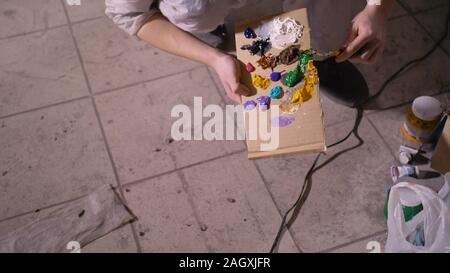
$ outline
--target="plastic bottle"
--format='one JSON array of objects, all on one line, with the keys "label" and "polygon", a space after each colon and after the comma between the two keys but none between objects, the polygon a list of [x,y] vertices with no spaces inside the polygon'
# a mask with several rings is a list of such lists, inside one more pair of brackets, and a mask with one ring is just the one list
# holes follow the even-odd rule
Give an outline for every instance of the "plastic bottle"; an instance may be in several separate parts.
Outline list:
[{"label": "plastic bottle", "polygon": [[436,99],[432,97],[426,96],[422,96],[415,99],[411,107],[406,116],[406,119],[403,125],[402,131],[404,136],[410,141],[416,144],[420,144],[427,143],[434,130],[438,125],[442,115],[443,111],[440,102]]}]

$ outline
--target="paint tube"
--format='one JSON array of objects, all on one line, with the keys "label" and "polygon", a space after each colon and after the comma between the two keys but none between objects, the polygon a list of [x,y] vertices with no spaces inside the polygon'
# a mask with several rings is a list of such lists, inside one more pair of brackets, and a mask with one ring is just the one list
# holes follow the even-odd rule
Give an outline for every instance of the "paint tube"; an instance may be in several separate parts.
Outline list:
[{"label": "paint tube", "polygon": [[408,165],[404,165],[406,166],[392,166],[391,169],[391,176],[394,183],[396,183],[400,177],[409,177],[418,178],[419,172],[419,168],[416,166]]},{"label": "paint tube", "polygon": [[398,158],[399,162],[403,165],[410,163],[414,155],[418,154],[418,150],[407,146],[401,145],[399,149]]}]

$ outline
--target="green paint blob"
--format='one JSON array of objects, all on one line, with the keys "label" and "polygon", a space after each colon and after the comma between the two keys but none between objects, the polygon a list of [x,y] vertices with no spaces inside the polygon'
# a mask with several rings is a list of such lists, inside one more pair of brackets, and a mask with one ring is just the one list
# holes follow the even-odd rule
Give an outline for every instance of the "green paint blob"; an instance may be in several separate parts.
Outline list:
[{"label": "green paint blob", "polygon": [[307,69],[307,65],[309,61],[313,60],[313,57],[315,53],[312,49],[308,49],[308,50],[303,51],[300,55],[298,64],[295,70],[289,71],[285,80],[285,85],[289,87],[293,87],[299,83],[303,79]]},{"label": "green paint blob", "polygon": [[296,85],[303,79],[304,75],[301,71],[299,66],[298,65],[296,69],[289,72],[288,72],[287,76],[285,80],[285,85],[288,87],[293,87]]},{"label": "green paint blob", "polygon": [[309,61],[313,60],[313,56],[314,55],[303,52],[300,56],[300,64],[299,64],[301,72],[304,74],[305,73],[307,69],[307,65]]}]

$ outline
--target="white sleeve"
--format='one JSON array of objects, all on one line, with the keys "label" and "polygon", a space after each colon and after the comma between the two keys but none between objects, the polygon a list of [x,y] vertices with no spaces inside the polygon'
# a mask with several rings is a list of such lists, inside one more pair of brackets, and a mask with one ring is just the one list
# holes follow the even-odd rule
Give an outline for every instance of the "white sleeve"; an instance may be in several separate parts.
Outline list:
[{"label": "white sleeve", "polygon": [[156,8],[151,8],[154,1],[152,0],[105,0],[106,8],[105,12],[108,17],[117,25],[131,35],[136,35],[136,34],[145,22],[147,22],[150,17],[158,11]]}]

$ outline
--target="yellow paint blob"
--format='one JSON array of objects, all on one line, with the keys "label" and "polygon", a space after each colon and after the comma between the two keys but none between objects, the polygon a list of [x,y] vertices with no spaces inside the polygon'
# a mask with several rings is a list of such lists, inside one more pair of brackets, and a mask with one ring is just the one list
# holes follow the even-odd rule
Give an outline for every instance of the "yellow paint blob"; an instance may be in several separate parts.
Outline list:
[{"label": "yellow paint blob", "polygon": [[305,78],[302,86],[295,90],[293,95],[292,98],[292,103],[295,104],[300,104],[305,102],[311,99],[314,94],[315,87],[318,83],[319,82],[318,77],[317,68],[314,66],[313,61],[309,61],[307,65],[307,70],[305,74]]},{"label": "yellow paint blob", "polygon": [[271,83],[269,79],[261,76],[257,74],[255,74],[254,76],[253,74],[252,82],[255,87],[258,87],[264,90],[265,90],[269,87]]}]

